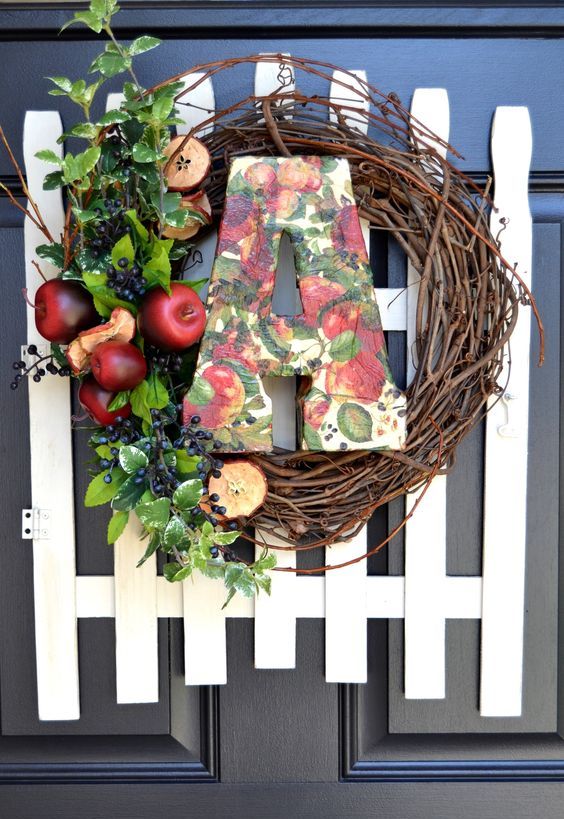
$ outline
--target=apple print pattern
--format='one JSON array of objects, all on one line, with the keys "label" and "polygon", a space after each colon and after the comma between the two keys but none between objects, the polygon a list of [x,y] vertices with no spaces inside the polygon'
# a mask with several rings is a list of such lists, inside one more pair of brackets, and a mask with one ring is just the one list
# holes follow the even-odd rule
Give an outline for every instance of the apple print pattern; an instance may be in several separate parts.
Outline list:
[{"label": "apple print pattern", "polygon": [[[374,293],[370,268],[353,193],[348,162],[341,158],[308,156],[286,157],[236,157],[230,168],[224,209],[208,295],[208,319],[193,383],[184,400],[185,421],[195,414],[223,445],[223,452],[272,450],[272,409],[261,380],[263,376],[303,376],[299,393],[302,449],[333,451],[352,449],[402,449],[405,442],[405,396],[395,385],[389,366],[379,312]],[[280,238],[285,232],[292,242],[303,313],[296,316],[277,316],[271,311]]]}]

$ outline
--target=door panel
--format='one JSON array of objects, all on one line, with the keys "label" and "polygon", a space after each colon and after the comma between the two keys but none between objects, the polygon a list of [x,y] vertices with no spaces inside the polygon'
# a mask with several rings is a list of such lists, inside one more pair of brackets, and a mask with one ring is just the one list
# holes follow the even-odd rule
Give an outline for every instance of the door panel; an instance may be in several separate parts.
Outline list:
[{"label": "door panel", "polygon": [[[158,3],[124,10],[120,27],[128,38],[149,31],[163,37],[165,45],[139,60],[140,81],[148,86],[191,65],[229,56],[284,51],[367,71],[369,82],[409,103],[416,87],[444,87],[448,90],[451,118],[450,142],[466,156],[465,169],[482,183],[490,170],[489,137],[492,115],[497,105],[526,105],[534,128],[530,202],[534,220],[534,289],[547,331],[547,360],[543,369],[531,366],[525,649],[523,717],[489,720],[479,715],[479,621],[447,621],[447,699],[434,701],[406,700],[403,694],[403,622],[369,620],[369,680],[365,686],[325,684],[323,620],[297,621],[297,670],[269,671],[253,669],[253,620],[228,619],[228,685],[220,688],[187,688],[184,684],[181,621],[159,621],[160,701],[152,705],[115,705],[114,620],[79,620],[81,718],[75,722],[39,723],[36,703],[31,546],[20,539],[20,510],[29,506],[29,445],[26,401],[7,390],[10,367],[24,338],[25,308],[18,292],[24,281],[22,225],[19,216],[0,195],[1,327],[2,407],[0,489],[4,502],[0,565],[0,817],[119,817],[187,816],[342,817],[384,816],[392,818],[561,817],[564,794],[563,677],[564,635],[557,633],[563,586],[559,558],[560,335],[564,161],[562,97],[564,13],[560,8],[500,8],[403,7],[327,2],[322,9],[289,0],[281,10],[272,3],[227,2],[158,8]],[[10,81],[0,99],[0,120],[19,159],[25,109],[58,108],[66,125],[75,113],[64,101],[52,102],[42,77],[62,72],[81,77],[99,48],[88,32],[72,28],[59,38],[56,30],[68,17],[67,10],[17,8],[1,12],[0,62],[9,67]],[[448,480],[447,573],[455,575],[481,575],[484,429],[479,426],[459,449],[457,467]],[[107,513],[83,507],[87,455],[83,433],[74,433],[78,574],[112,575],[112,552],[103,541]],[[394,243],[376,234],[370,244],[376,286],[405,286],[405,260]],[[253,88],[252,65],[233,76],[226,72],[213,81],[218,110]],[[403,574],[403,538],[400,533],[390,548],[369,560],[369,574]],[[376,513],[369,526],[369,543],[378,543],[403,516],[402,500]],[[405,386],[406,335],[388,333],[390,360],[400,386]],[[21,194],[4,155],[0,156],[0,178]],[[298,566],[306,567],[312,556],[299,555]]]}]

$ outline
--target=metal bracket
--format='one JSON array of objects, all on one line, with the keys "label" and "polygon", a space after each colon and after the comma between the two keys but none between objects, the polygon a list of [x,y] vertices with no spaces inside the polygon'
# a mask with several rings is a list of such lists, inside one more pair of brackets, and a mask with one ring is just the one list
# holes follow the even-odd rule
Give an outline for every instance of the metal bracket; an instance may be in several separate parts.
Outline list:
[{"label": "metal bracket", "polygon": [[506,416],[506,423],[498,426],[497,431],[501,437],[510,438],[516,438],[520,437],[520,431],[518,427],[511,423],[511,402],[517,400],[518,396],[506,392],[502,397],[501,400],[505,406]]},{"label": "metal bracket", "polygon": [[50,510],[32,508],[34,509],[22,509],[22,539],[42,540],[49,539],[50,535],[51,514]]}]

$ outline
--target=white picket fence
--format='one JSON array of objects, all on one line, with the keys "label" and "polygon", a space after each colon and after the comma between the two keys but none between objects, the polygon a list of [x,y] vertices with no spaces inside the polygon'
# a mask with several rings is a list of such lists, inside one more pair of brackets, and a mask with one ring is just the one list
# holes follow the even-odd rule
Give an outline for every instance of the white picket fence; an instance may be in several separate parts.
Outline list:
[{"label": "white picket fence", "polygon": [[[115,547],[115,576],[76,576],[72,454],[69,385],[64,379],[46,379],[40,384],[29,381],[32,509],[23,511],[24,536],[33,538],[35,620],[39,717],[43,720],[72,720],[80,717],[77,618],[110,617],[115,619],[118,703],[155,702],[158,698],[157,618],[183,617],[186,685],[226,684],[226,617],[255,617],[255,668],[295,668],[296,618],[325,618],[326,680],[332,682],[366,682],[368,618],[404,618],[405,630],[405,697],[413,699],[445,698],[445,624],[447,619],[481,619],[481,714],[486,717],[521,715],[522,686],[530,320],[529,311],[523,309],[512,342],[511,380],[504,400],[491,409],[487,422],[482,578],[446,575],[446,477],[437,477],[405,531],[405,576],[367,576],[365,561],[320,577],[274,572],[271,596],[262,595],[255,601],[236,597],[225,611],[220,610],[226,593],[219,582],[199,577],[174,585],[157,575],[155,556],[138,569],[134,567],[142,551],[137,523],[131,522]],[[502,215],[510,220],[501,238],[504,255],[529,279],[531,268],[531,219],[528,204],[528,174],[531,152],[531,127],[526,107],[497,107],[491,137],[495,182],[494,234]],[[61,194],[41,190],[46,166],[33,156],[41,147],[61,151],[55,143],[63,128],[58,113],[29,111],[24,126],[24,155],[29,186],[54,237],[63,231]],[[385,329],[407,332],[408,374],[414,372],[410,352],[414,338],[414,312],[417,299],[417,273],[408,267],[409,288],[376,290]],[[271,379],[267,387],[273,398],[275,443],[294,449],[293,379]],[[411,108],[416,117],[446,141],[449,134],[448,94],[442,89],[417,89]],[[187,130],[198,125],[215,106],[211,80],[206,81],[180,106]],[[28,220],[25,229],[26,282],[31,296],[41,282],[31,260],[42,237]],[[268,93],[278,86],[279,63],[258,63],[255,82],[256,94]],[[350,542],[329,548],[327,563],[338,563],[367,549],[365,531]],[[333,82],[332,97],[357,99],[356,122],[366,104]],[[28,314],[28,343],[41,344],[31,310]],[[289,313],[296,305],[296,292],[292,284],[281,297]],[[295,553],[278,551],[279,565],[295,566]],[[203,248],[208,266],[213,258],[214,240],[208,240]],[[282,265],[279,276],[292,268],[289,261]],[[108,107],[116,107],[115,94]]]}]

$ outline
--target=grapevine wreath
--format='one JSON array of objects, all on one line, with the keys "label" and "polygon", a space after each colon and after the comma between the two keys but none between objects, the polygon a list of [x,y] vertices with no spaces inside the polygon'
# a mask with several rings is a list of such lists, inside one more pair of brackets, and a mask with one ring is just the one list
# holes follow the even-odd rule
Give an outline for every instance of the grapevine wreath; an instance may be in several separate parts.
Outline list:
[{"label": "grapevine wreath", "polygon": [[[39,382],[46,374],[71,375],[78,381],[78,401],[95,425],[90,439],[94,460],[86,505],[112,504],[107,542],[116,542],[135,510],[148,540],[140,562],[159,549],[169,555],[163,571],[169,580],[183,580],[196,570],[225,581],[229,600],[237,590],[246,595],[271,588],[268,571],[276,565],[271,549],[313,549],[353,537],[379,506],[448,472],[454,464],[456,447],[483,416],[489,397],[500,394],[503,352],[516,325],[519,304],[532,304],[542,337],[542,326],[531,295],[511,264],[503,258],[487,223],[492,204],[487,193],[431,147],[438,144],[458,158],[459,154],[412,117],[394,94],[386,95],[348,72],[318,61],[278,55],[237,58],[197,66],[145,91],[132,68],[134,57],[159,45],[158,39],[144,35],[128,45],[118,43],[111,28],[114,0],[92,0],[89,10],[75,14],[73,20],[109,36],[109,42],[90,67],[93,83],[53,76],[51,94],[67,96],[81,108],[85,117],[64,135],[86,139],[86,150],[60,158],[50,149],[38,156],[57,167],[45,178],[45,188],[63,188],[67,205],[63,236],[51,237],[1,130],[0,135],[19,176],[28,204],[26,209],[6,189],[6,194],[47,237],[36,253],[61,272],[27,297],[34,309],[38,330],[52,345],[46,358],[30,347],[31,365],[15,361],[14,390],[27,374]],[[415,375],[407,390],[407,443],[401,451],[280,451],[223,455],[221,443],[198,415],[182,416],[182,401],[193,376],[206,313],[197,291],[203,282],[185,280],[185,273],[201,260],[197,242],[220,222],[231,159],[244,156],[332,156],[348,160],[359,214],[374,229],[391,233],[420,278],[413,357]],[[175,136],[178,100],[190,106],[190,94],[207,78],[261,61],[279,65],[279,87],[267,96],[250,95],[217,113],[199,111],[208,136]],[[105,80],[126,71],[123,105],[96,120],[90,113],[94,97]],[[275,534],[277,546],[263,549],[251,564],[236,554],[238,536],[265,545]],[[343,92],[331,98],[301,89],[336,82]],[[179,306],[187,320],[179,327],[173,313]],[[315,572],[348,564],[334,564],[304,571]],[[380,550],[382,542],[355,560]]]}]

